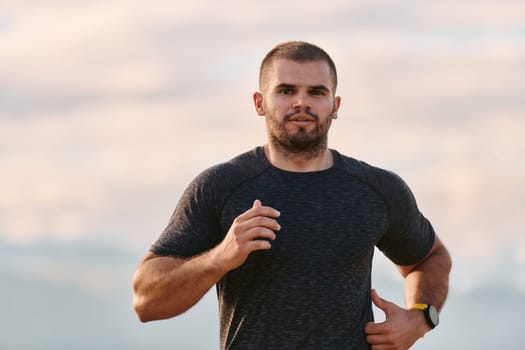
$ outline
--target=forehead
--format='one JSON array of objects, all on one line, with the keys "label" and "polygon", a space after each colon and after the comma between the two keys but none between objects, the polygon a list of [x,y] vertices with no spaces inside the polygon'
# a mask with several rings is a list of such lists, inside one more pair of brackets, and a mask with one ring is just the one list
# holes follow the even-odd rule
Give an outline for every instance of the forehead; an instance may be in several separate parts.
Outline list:
[{"label": "forehead", "polygon": [[299,86],[316,86],[323,85],[332,90],[334,85],[334,80],[329,65],[325,61],[320,60],[301,62],[285,59],[276,59],[271,64],[271,65],[267,71],[265,79],[267,87],[271,89],[282,84],[287,84]]}]

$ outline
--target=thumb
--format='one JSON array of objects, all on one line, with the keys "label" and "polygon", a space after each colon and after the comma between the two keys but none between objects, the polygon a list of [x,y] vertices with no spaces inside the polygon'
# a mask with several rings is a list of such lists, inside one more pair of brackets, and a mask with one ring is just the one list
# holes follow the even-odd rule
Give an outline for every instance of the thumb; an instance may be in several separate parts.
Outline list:
[{"label": "thumb", "polygon": [[258,199],[256,199],[253,204],[253,207],[251,208],[257,208],[262,206],[262,204],[260,200]]},{"label": "thumb", "polygon": [[379,295],[375,289],[372,289],[371,294],[372,301],[376,307],[377,307],[383,311],[388,318],[389,310],[389,302],[379,296]]}]

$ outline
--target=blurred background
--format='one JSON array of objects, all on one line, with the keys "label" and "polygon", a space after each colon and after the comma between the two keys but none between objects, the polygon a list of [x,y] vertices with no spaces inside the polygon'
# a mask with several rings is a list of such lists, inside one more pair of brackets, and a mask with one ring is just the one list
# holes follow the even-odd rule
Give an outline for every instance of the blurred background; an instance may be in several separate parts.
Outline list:
[{"label": "blurred background", "polygon": [[[202,170],[266,142],[264,120],[254,112],[251,95],[256,90],[260,59],[276,44],[290,40],[306,40],[327,49],[338,66],[342,104],[338,120],[333,123],[329,144],[343,153],[398,173],[411,186],[420,207],[450,250],[454,260],[449,299],[443,311],[441,326],[416,344],[415,349],[522,349],[525,339],[522,316],[525,305],[525,238],[522,227],[525,204],[525,2],[517,0],[343,1],[226,1],[4,0],[0,3],[0,340],[0,350],[36,349],[217,349],[218,339],[217,303],[214,289],[190,312],[171,320],[141,324],[132,310],[131,280],[136,266],[166,224],[184,188]],[[374,285],[382,296],[402,304],[402,281],[392,266],[379,252],[375,257]]]}]

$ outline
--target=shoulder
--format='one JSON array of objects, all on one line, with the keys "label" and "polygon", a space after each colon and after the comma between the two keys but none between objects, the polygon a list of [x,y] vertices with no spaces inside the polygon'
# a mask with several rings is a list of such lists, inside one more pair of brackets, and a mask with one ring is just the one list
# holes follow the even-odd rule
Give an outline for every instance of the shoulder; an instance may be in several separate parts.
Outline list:
[{"label": "shoulder", "polygon": [[244,182],[259,175],[269,167],[269,163],[265,158],[261,146],[239,155],[227,161],[210,167],[199,174],[192,182],[189,187],[189,192],[215,196],[230,192]]},{"label": "shoulder", "polygon": [[345,171],[364,182],[381,196],[386,206],[388,213],[388,226],[377,245],[392,261],[399,265],[410,265],[420,261],[427,255],[433,244],[435,235],[432,226],[419,210],[414,195],[403,179],[395,173],[342,155],[340,160]]},{"label": "shoulder", "polygon": [[268,167],[268,163],[265,158],[261,148],[257,146],[257,148],[239,155],[227,161],[210,167],[202,172],[197,176],[196,180],[201,181],[220,181],[233,182],[242,181],[247,178],[253,177],[265,171]]},{"label": "shoulder", "polygon": [[340,152],[335,151],[336,156],[341,167],[347,174],[365,183],[371,187],[383,197],[391,197],[392,194],[399,194],[407,191],[408,187],[406,183],[399,175],[394,172],[377,166],[371,165],[365,162],[339,153]]}]

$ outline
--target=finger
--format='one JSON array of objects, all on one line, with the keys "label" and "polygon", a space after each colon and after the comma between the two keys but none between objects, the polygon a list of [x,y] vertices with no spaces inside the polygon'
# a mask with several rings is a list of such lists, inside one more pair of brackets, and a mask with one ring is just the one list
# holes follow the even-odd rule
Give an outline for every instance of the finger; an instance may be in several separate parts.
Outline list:
[{"label": "finger", "polygon": [[369,322],[365,325],[365,329],[364,329],[366,334],[371,335],[383,334],[384,332],[384,322],[379,323]]},{"label": "finger", "polygon": [[267,206],[263,207],[262,204],[262,202],[258,199],[256,199],[253,204],[252,209],[261,208],[263,208],[263,210],[267,211],[269,207],[269,209],[273,212],[270,214],[268,214],[269,216],[276,217],[280,215],[279,211],[278,211],[271,207]]},{"label": "finger", "polygon": [[260,227],[256,227],[249,230],[245,233],[245,239],[249,241],[259,239],[267,239],[272,240],[272,241],[276,239],[276,235],[273,230],[267,229],[269,228]]},{"label": "finger", "polygon": [[379,295],[375,289],[372,289],[371,293],[371,297],[374,304],[377,307],[383,311],[388,318],[388,302],[379,296]]},{"label": "finger", "polygon": [[263,216],[256,216],[249,219],[243,224],[243,225],[247,231],[248,230],[252,228],[262,227],[260,228],[267,228],[274,231],[279,231],[281,228],[280,224],[274,219],[269,217]]},{"label": "finger", "polygon": [[372,345],[371,350],[389,350],[393,349],[392,345],[386,344],[379,344],[375,345],[376,344]]},{"label": "finger", "polygon": [[385,336],[381,335],[368,335],[366,338],[367,342],[371,345],[375,345],[376,346],[380,345],[389,344],[389,342],[387,341]]},{"label": "finger", "polygon": [[268,206],[262,206],[262,202],[257,198],[253,203],[252,207],[236,217],[236,222],[240,223],[253,217],[258,216],[266,216],[275,218],[280,216],[280,212],[273,208]]},{"label": "finger", "polygon": [[269,206],[263,206],[261,202],[259,200],[255,200],[253,206],[248,210],[241,214],[238,218],[242,220],[246,220],[256,216],[266,216],[276,218],[280,216],[280,212],[277,210]]},{"label": "finger", "polygon": [[258,250],[268,250],[272,248],[272,247],[271,243],[265,240],[254,240],[250,242],[246,245],[246,247],[250,253],[251,252]]}]

